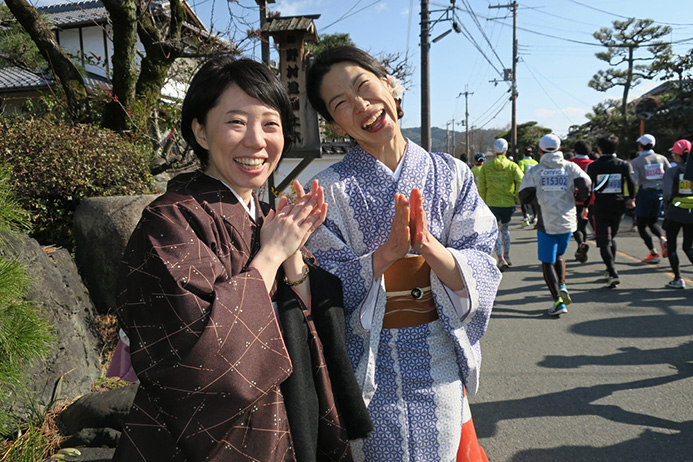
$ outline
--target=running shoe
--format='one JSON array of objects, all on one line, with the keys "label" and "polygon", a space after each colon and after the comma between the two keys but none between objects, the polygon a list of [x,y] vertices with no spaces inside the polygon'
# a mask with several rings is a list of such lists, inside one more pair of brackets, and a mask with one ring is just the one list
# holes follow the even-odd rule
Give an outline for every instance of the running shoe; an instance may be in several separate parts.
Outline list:
[{"label": "running shoe", "polygon": [[508,267],[512,267],[512,263],[509,257],[509,255],[506,255],[502,258],[504,258],[508,266]]},{"label": "running shoe", "polygon": [[616,277],[608,277],[605,284],[604,288],[614,288],[618,285],[620,284],[620,280],[617,275]]},{"label": "running shoe", "polygon": [[588,261],[588,257],[587,254],[589,250],[589,245],[584,242],[579,245],[579,247],[577,251],[576,250],[575,256],[576,260],[580,262],[580,263],[584,263]]},{"label": "running shoe", "polygon": [[651,263],[653,264],[660,263],[660,256],[657,254],[655,254],[649,253],[643,260],[644,263]]},{"label": "running shoe", "polygon": [[660,239],[660,244],[662,252],[662,258],[668,258],[667,239],[663,237],[661,238]]},{"label": "running shoe", "polygon": [[684,289],[685,287],[685,282],[684,280],[679,278],[680,279],[675,279],[666,284],[665,287],[669,288],[680,289]]},{"label": "running shoe", "polygon": [[500,257],[498,260],[497,266],[500,271],[502,272],[510,266],[504,257]]},{"label": "running shoe", "polygon": [[609,279],[610,278],[610,274],[608,270],[606,270],[603,275],[603,278],[605,281]]},{"label": "running shoe", "polygon": [[565,284],[561,284],[559,287],[560,291],[560,297],[566,305],[568,305],[572,303],[572,299]]},{"label": "running shoe", "polygon": [[530,225],[530,220],[527,218],[525,218],[522,222],[521,227],[524,228]]},{"label": "running shoe", "polygon": [[557,316],[561,314],[567,313],[567,309],[566,305],[560,297],[553,305],[553,306],[548,309],[548,314],[553,316]]}]

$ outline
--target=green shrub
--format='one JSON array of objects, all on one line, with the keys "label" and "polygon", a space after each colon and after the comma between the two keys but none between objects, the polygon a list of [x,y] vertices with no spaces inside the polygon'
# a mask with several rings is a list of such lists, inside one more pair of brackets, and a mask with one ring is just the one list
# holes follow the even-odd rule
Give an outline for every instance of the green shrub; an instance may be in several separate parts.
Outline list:
[{"label": "green shrub", "polygon": [[30,213],[31,229],[30,235],[43,244],[55,244],[73,250],[72,228],[74,211],[82,199],[89,197],[142,194],[153,191],[153,181],[149,172],[150,154],[146,148],[122,135],[90,125],[74,125],[51,118],[30,119],[18,118],[0,118],[0,154],[13,170],[13,186],[22,205]]}]

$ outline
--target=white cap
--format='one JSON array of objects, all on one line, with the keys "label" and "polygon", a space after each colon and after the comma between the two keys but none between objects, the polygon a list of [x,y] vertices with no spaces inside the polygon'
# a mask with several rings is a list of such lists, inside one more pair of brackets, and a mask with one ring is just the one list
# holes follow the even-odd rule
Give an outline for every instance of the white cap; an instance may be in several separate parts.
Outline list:
[{"label": "white cap", "polygon": [[552,134],[548,134],[543,136],[539,142],[539,148],[544,152],[554,152],[559,150],[561,145],[561,141],[556,135]]},{"label": "white cap", "polygon": [[508,147],[508,142],[504,139],[500,138],[502,139],[497,139],[494,141],[493,148],[495,153],[504,153],[507,151]]},{"label": "white cap", "polygon": [[637,143],[638,143],[644,146],[651,145],[654,147],[656,142],[655,137],[649,134],[646,134],[637,139]]}]

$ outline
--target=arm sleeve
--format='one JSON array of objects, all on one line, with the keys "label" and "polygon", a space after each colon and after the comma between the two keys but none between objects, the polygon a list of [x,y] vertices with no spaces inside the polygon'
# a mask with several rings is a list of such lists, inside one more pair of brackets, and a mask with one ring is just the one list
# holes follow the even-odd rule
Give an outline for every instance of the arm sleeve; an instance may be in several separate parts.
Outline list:
[{"label": "arm sleeve", "polygon": [[533,176],[530,171],[528,174],[523,177],[518,193],[518,197],[522,204],[529,204],[533,203],[536,199],[536,187]]}]

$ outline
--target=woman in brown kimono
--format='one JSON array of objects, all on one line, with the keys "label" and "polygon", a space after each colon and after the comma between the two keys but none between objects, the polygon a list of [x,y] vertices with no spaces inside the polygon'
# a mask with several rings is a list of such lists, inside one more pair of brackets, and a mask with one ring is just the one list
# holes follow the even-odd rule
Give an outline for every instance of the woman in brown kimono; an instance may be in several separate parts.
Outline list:
[{"label": "woman in brown kimono", "polygon": [[297,200],[292,204],[282,197],[274,211],[258,201],[253,191],[264,183],[292,142],[293,122],[289,99],[275,75],[265,66],[251,60],[222,57],[209,60],[193,78],[182,108],[182,134],[200,159],[202,170],[180,175],[169,182],[166,193],[147,206],[123,256],[119,280],[118,319],[130,342],[130,357],[140,385],[113,460],[118,461],[316,461],[351,460],[349,439],[364,437],[372,428],[344,347],[344,319],[339,279],[315,266],[302,247],[311,232],[324,221],[326,210],[323,190],[316,184],[308,195],[296,182]]}]

